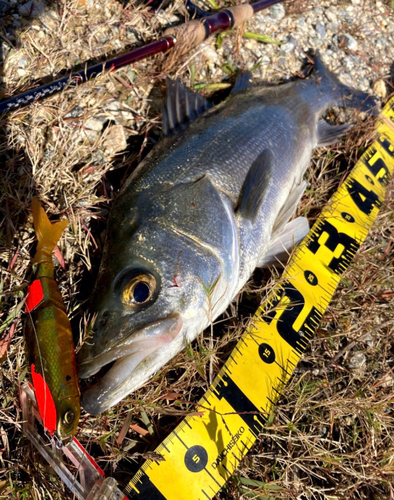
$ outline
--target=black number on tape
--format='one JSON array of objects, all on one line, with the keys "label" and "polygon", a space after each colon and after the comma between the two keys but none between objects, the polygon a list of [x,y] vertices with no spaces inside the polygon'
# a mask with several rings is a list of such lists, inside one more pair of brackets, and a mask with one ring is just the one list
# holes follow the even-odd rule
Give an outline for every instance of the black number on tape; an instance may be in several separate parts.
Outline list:
[{"label": "black number on tape", "polygon": [[315,286],[318,284],[318,280],[315,274],[312,272],[308,270],[306,270],[305,269],[304,274],[305,279],[310,285]]},{"label": "black number on tape", "polygon": [[260,344],[258,349],[260,358],[262,359],[262,361],[268,364],[272,364],[275,360],[275,353],[273,349],[269,344],[263,343],[261,344]]},{"label": "black number on tape", "polygon": [[355,179],[350,179],[347,185],[348,192],[356,205],[361,211],[367,215],[370,215],[374,207],[380,208],[381,203],[377,194],[373,190],[369,190],[366,188]]},{"label": "black number on tape", "polygon": [[[391,178],[390,173],[383,159],[374,155],[368,159],[365,163],[367,167],[380,184],[385,187],[387,186]],[[375,157],[375,160],[372,164],[372,161]]]},{"label": "black number on tape", "polygon": [[355,221],[354,217],[350,214],[346,212],[342,212],[341,214],[342,218],[348,222],[352,223],[356,222]]},{"label": "black number on tape", "polygon": [[[328,266],[332,271],[339,275],[343,269],[341,269],[341,265],[343,266],[348,263],[359,247],[359,245],[355,239],[344,233],[340,233],[332,224],[325,220],[319,226],[318,230],[314,232],[310,240],[307,245],[307,248],[314,254],[316,254],[321,246],[328,248],[333,254],[338,251],[339,246],[343,247],[339,256],[337,257],[333,257]],[[323,234],[328,235],[327,239],[322,244],[322,238]]]},{"label": "black number on tape", "polygon": [[206,449],[199,445],[195,445],[188,449],[185,455],[184,460],[185,465],[188,470],[195,473],[200,472],[205,468],[208,462],[208,455]]}]

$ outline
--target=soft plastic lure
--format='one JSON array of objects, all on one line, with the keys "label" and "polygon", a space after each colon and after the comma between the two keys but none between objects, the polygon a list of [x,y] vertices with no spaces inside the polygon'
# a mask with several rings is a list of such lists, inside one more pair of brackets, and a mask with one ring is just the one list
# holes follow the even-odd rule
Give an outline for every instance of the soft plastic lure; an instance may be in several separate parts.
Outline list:
[{"label": "soft plastic lure", "polygon": [[52,253],[68,221],[64,220],[51,224],[45,212],[37,198],[33,198],[32,204],[34,226],[38,241],[37,249],[33,262],[34,279],[29,287],[26,302],[26,311],[30,316],[26,322],[25,335],[29,354],[32,379],[38,406],[44,427],[50,434],[55,435],[63,441],[67,441],[74,436],[78,424],[80,413],[80,395],[71,327],[61,295],[54,278],[54,267],[52,261]]}]

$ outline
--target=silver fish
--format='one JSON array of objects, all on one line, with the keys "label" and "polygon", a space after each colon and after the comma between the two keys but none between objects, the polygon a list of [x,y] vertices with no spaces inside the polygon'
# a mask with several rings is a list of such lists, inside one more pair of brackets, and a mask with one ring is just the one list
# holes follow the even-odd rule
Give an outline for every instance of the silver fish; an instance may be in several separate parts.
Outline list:
[{"label": "silver fish", "polygon": [[[183,128],[182,132],[163,139],[134,172],[121,190],[110,214],[106,242],[95,290],[92,310],[98,313],[92,337],[82,347],[79,357],[79,373],[82,378],[90,377],[110,363],[116,361],[103,377],[84,391],[81,403],[88,412],[97,414],[109,408],[145,382],[223,312],[250,277],[255,268],[271,262],[277,254],[303,238],[308,231],[307,219],[299,218],[289,222],[306,187],[303,177],[315,147],[332,144],[349,129],[350,125],[332,126],[319,118],[332,105],[355,107],[367,111],[375,110],[376,102],[372,96],[345,86],[316,57],[314,77],[274,87],[250,88],[249,75],[241,77],[229,99],[206,112],[208,104],[200,95],[190,93],[179,83],[170,83],[163,121],[167,134]],[[182,123],[194,120],[186,129]]]}]

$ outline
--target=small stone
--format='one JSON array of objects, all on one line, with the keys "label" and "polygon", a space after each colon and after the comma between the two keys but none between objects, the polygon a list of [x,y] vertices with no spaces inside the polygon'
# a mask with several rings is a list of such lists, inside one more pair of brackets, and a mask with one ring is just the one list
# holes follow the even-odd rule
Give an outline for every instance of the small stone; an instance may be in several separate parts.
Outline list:
[{"label": "small stone", "polygon": [[325,13],[326,17],[330,22],[335,23],[337,22],[337,17],[335,13],[331,11],[326,11]]},{"label": "small stone", "polygon": [[382,380],[381,386],[386,388],[393,387],[394,385],[394,375],[392,374],[387,374],[387,375],[383,377],[383,382]]},{"label": "small stone", "polygon": [[323,41],[318,37],[312,37],[311,41],[313,46],[316,48],[318,48],[322,46],[323,45]]},{"label": "small stone", "polygon": [[76,118],[80,117],[83,115],[84,111],[80,106],[75,106],[65,115],[64,116],[65,119]]},{"label": "small stone", "polygon": [[[214,63],[219,65],[220,63],[220,61],[219,56],[216,50],[209,46],[207,46],[204,51],[203,54],[205,58]],[[253,45],[253,42],[256,43],[254,40],[247,41]]]},{"label": "small stone", "polygon": [[362,337],[362,341],[365,342],[368,348],[374,347],[374,343],[373,338],[371,334],[372,333],[367,333]]},{"label": "small stone", "polygon": [[345,33],[339,36],[339,42],[342,47],[345,47],[352,51],[356,50],[358,45],[357,41],[349,34]]},{"label": "small stone", "polygon": [[326,35],[326,28],[324,24],[320,22],[316,24],[315,30],[318,35],[320,38],[324,38]]},{"label": "small stone", "polygon": [[84,126],[86,129],[93,130],[99,132],[103,129],[104,121],[93,117],[91,118],[90,118],[85,122]]},{"label": "small stone", "polygon": [[45,4],[44,5],[44,0],[29,0],[29,1],[19,7],[18,10],[19,14],[25,17],[34,18],[36,18],[40,16],[44,10]]},{"label": "small stone", "polygon": [[281,45],[281,50],[285,53],[289,53],[293,51],[295,47],[293,44],[289,43],[285,43]]},{"label": "small stone", "polygon": [[135,28],[131,27],[128,27],[126,31],[126,36],[129,42],[133,44],[135,44],[139,41],[138,37],[138,33]]},{"label": "small stone", "polygon": [[384,81],[380,79],[374,82],[372,87],[374,94],[383,99],[387,96],[387,90],[386,85]]},{"label": "small stone", "polygon": [[307,28],[307,26],[306,21],[304,16],[301,16],[297,19],[296,24],[301,30],[303,30]]},{"label": "small stone", "polygon": [[327,34],[330,35],[336,34],[338,30],[338,23],[336,22],[328,22],[326,25]]},{"label": "small stone", "polygon": [[283,5],[284,4],[276,4],[269,8],[269,10],[270,16],[275,20],[277,21],[282,20],[285,16],[285,9]]},{"label": "small stone", "polygon": [[114,125],[107,128],[106,132],[106,136],[104,142],[104,146],[107,154],[111,155],[124,150],[127,146],[126,135],[123,126],[119,125]]},{"label": "small stone", "polygon": [[104,109],[109,112],[119,112],[121,109],[120,102],[117,100],[111,100],[104,105]]},{"label": "small stone", "polygon": [[355,352],[352,356],[349,361],[349,369],[354,372],[361,372],[365,370],[366,366],[366,357],[364,353],[362,352]]},{"label": "small stone", "polygon": [[285,43],[280,46],[280,49],[285,53],[289,53],[293,51],[297,45],[297,41],[292,35],[288,35],[290,36],[287,36]]},{"label": "small stone", "polygon": [[26,57],[22,57],[18,62],[18,67],[21,68],[26,68],[28,65],[28,61]]}]

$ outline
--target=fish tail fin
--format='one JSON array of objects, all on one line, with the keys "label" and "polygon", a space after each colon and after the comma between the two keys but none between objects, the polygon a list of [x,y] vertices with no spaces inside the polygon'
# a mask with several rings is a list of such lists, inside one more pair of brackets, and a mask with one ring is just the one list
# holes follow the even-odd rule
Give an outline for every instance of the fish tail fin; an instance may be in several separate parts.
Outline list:
[{"label": "fish tail fin", "polygon": [[47,254],[51,255],[61,236],[68,223],[67,219],[59,221],[55,223],[51,223],[46,214],[37,197],[33,197],[32,201],[33,217],[33,221],[36,234],[38,241],[37,253],[42,250]]},{"label": "fish tail fin", "polygon": [[314,69],[315,81],[319,81],[324,86],[328,87],[329,93],[332,97],[332,100],[337,106],[354,108],[368,113],[372,115],[377,115],[379,111],[378,101],[374,96],[341,83],[337,76],[332,73],[323,63],[319,52],[316,52],[315,57],[315,64]]}]

